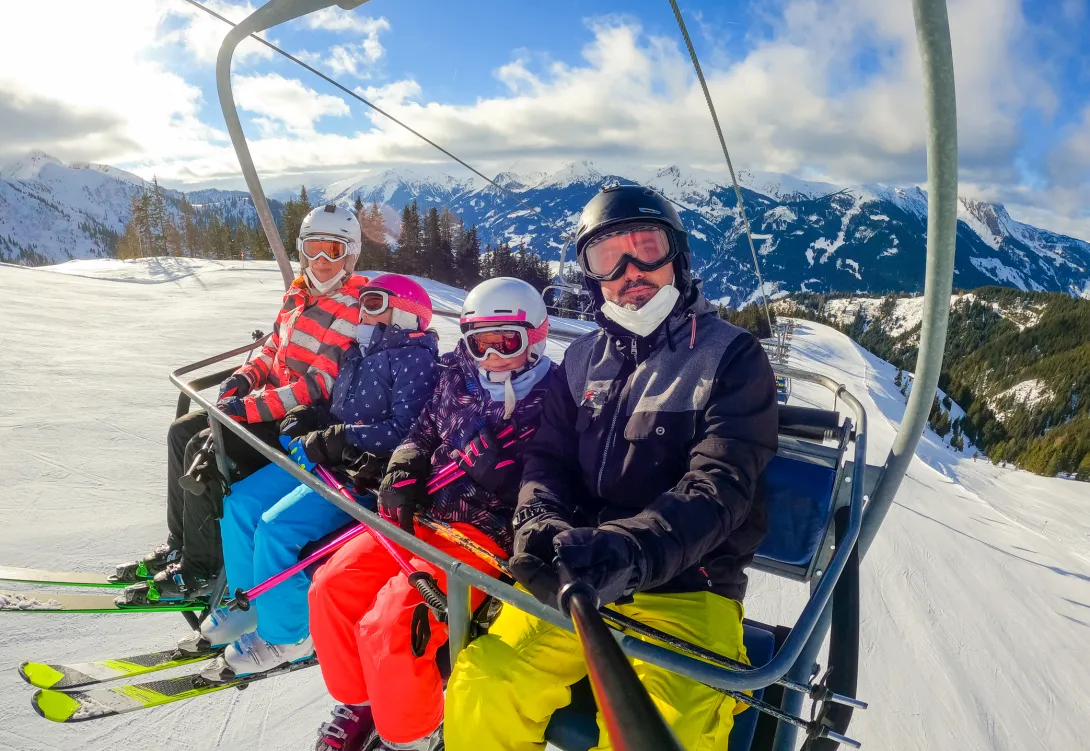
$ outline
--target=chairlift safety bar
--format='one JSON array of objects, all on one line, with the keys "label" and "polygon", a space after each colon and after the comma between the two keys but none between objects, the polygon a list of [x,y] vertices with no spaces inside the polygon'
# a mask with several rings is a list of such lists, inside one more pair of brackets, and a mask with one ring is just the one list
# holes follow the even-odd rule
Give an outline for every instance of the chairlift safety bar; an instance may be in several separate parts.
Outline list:
[{"label": "chairlift safety bar", "polygon": [[[573,623],[557,610],[541,603],[532,596],[443,553],[365,508],[346,499],[315,476],[304,471],[285,455],[256,438],[244,425],[228,417],[211,402],[200,395],[194,385],[183,380],[184,376],[242,353],[255,345],[246,345],[177,369],[170,373],[170,381],[193,402],[205,409],[215,428],[230,430],[253,449],[360,522],[444,570],[448,578],[450,657],[452,665],[468,640],[470,620],[469,589],[474,587],[531,615],[571,631]],[[849,529],[783,645],[770,662],[761,667],[745,670],[729,670],[617,632],[613,633],[627,654],[717,688],[732,690],[751,690],[768,686],[786,676],[812,634],[854,547],[863,517],[863,500],[866,448],[866,415],[861,404],[840,384],[825,376],[785,369],[784,374],[796,379],[814,382],[831,390],[855,411],[856,433]],[[217,442],[218,454],[222,442]]]}]

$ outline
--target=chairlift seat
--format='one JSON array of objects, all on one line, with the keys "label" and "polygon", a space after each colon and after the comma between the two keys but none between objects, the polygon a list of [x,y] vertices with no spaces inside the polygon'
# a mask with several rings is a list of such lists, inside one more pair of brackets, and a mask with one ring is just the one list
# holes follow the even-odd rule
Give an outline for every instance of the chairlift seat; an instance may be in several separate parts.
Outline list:
[{"label": "chairlift seat", "polygon": [[[597,745],[599,738],[599,730],[596,717],[598,709],[588,679],[584,679],[572,686],[572,700],[570,704],[554,713],[547,728],[545,738],[551,744],[565,751],[587,751]],[[746,622],[744,626],[744,642],[751,665],[759,667],[772,660],[775,647],[774,635],[765,628]],[[750,707],[734,717],[734,726],[730,734],[727,751],[749,751],[756,731],[758,712]],[[763,698],[764,688],[753,691],[754,699]]]},{"label": "chairlift seat", "polygon": [[838,468],[829,466],[824,462],[816,462],[776,455],[765,470],[765,494],[768,532],[757,553],[761,557],[793,567],[807,566],[817,553],[829,523],[834,505],[833,494]]}]

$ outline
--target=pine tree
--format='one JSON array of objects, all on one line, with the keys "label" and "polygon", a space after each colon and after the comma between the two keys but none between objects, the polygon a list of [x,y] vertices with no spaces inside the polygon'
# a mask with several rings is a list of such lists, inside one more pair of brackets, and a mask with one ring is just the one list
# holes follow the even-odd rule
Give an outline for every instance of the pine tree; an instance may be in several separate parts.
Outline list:
[{"label": "pine tree", "polygon": [[439,281],[443,281],[441,272],[443,265],[439,221],[439,215],[437,209],[433,206],[426,212],[423,222],[422,248],[420,274]]},{"label": "pine tree", "polygon": [[898,366],[897,372],[893,381],[895,386],[900,387],[903,385],[903,369]]},{"label": "pine tree", "polygon": [[454,247],[458,225],[453,214],[444,206],[438,217],[438,245],[433,269],[436,275],[434,278],[444,283],[451,284],[456,283]]},{"label": "pine tree", "polygon": [[363,238],[360,258],[357,263],[357,268],[361,270],[370,270],[381,271],[389,269],[391,264],[390,249],[387,239],[388,231],[382,214],[376,202],[373,202],[369,211],[365,212],[362,208],[360,213]]},{"label": "pine tree", "polygon": [[544,261],[535,253],[527,249],[524,243],[520,245],[515,258],[515,269],[514,276],[527,282],[541,292],[551,282],[548,263]]},{"label": "pine tree", "polygon": [[301,186],[300,194],[298,200],[289,199],[285,204],[281,217],[281,223],[282,241],[290,257],[295,260],[299,260],[296,247],[302,221],[312,209],[305,186]]},{"label": "pine tree", "polygon": [[479,284],[482,278],[481,261],[481,249],[476,224],[467,231],[461,230],[456,253],[456,284],[468,290]]},{"label": "pine tree", "polygon": [[196,211],[184,195],[179,207],[180,212],[182,256],[197,257],[201,252],[196,219]]},{"label": "pine tree", "polygon": [[117,258],[124,260],[129,260],[142,257],[141,241],[135,217],[139,205],[137,196],[133,195],[130,208],[132,216],[126,225],[117,246]]},{"label": "pine tree", "polygon": [[153,241],[153,254],[159,256],[168,255],[167,240],[167,226],[170,220],[166,207],[163,192],[157,181],[157,177],[153,176],[153,185],[150,198],[148,221]]},{"label": "pine tree", "polygon": [[511,252],[510,245],[505,241],[493,249],[490,255],[488,267],[490,272],[487,278],[508,277],[516,276],[517,271],[516,262]]},{"label": "pine tree", "polygon": [[364,216],[364,204],[358,192],[354,201],[353,208],[354,212],[360,220],[362,225],[362,223]]},{"label": "pine tree", "polygon": [[420,225],[419,208],[416,199],[412,203],[404,207],[402,218],[402,224],[396,250],[393,256],[393,267],[397,272],[409,274],[420,274],[423,266],[422,230]]}]

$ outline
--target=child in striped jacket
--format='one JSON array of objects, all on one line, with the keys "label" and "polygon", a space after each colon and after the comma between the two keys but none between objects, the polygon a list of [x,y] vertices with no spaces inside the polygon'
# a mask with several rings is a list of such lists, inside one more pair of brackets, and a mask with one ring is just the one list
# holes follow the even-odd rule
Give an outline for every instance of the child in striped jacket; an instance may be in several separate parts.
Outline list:
[{"label": "child in striped jacket", "polygon": [[[290,409],[299,405],[328,402],[336,378],[359,323],[359,293],[369,280],[352,272],[361,248],[362,229],[355,215],[346,209],[330,205],[313,209],[303,221],[297,243],[302,271],[286,292],[272,332],[259,354],[221,383],[217,407],[269,445],[278,447],[278,423]],[[207,595],[222,564],[219,522],[226,483],[219,473],[208,439],[209,425],[205,411],[195,411],[175,420],[168,432],[168,540],[138,562],[118,567],[118,579],[141,582],[125,590],[126,601],[135,604],[156,594],[160,600],[190,600]],[[233,463],[231,482],[244,478],[268,462],[229,430],[223,429],[224,449]],[[184,489],[178,482],[196,464],[202,480],[199,493]]]}]

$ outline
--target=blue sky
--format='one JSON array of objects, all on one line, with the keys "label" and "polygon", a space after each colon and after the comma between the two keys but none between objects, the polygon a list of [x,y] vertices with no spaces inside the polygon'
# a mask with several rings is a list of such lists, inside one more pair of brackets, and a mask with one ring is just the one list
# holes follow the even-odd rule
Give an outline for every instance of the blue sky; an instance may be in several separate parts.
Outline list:
[{"label": "blue sky", "polygon": [[[551,170],[581,158],[611,169],[673,165],[723,171],[713,130],[667,0],[505,0],[371,0],[353,12],[332,11],[271,30],[269,39],[366,95],[486,171]],[[736,166],[849,184],[868,182],[912,184],[925,180],[922,97],[910,3],[867,0],[688,0],[681,4],[712,88]],[[176,0],[40,0],[30,12],[5,10],[0,49],[0,163],[34,147],[67,159],[111,163],[177,187],[242,187],[212,85],[215,52],[225,27]],[[1016,217],[1090,239],[1090,11],[1087,0],[949,0],[957,74],[962,195],[1005,202]],[[236,95],[258,166],[272,186],[350,178],[404,165],[461,174],[412,138],[396,132],[310,74],[254,45],[241,49],[234,66]],[[236,20],[253,8],[246,1],[206,0],[210,6]],[[57,52],[45,60],[35,39],[48,32]]]}]

